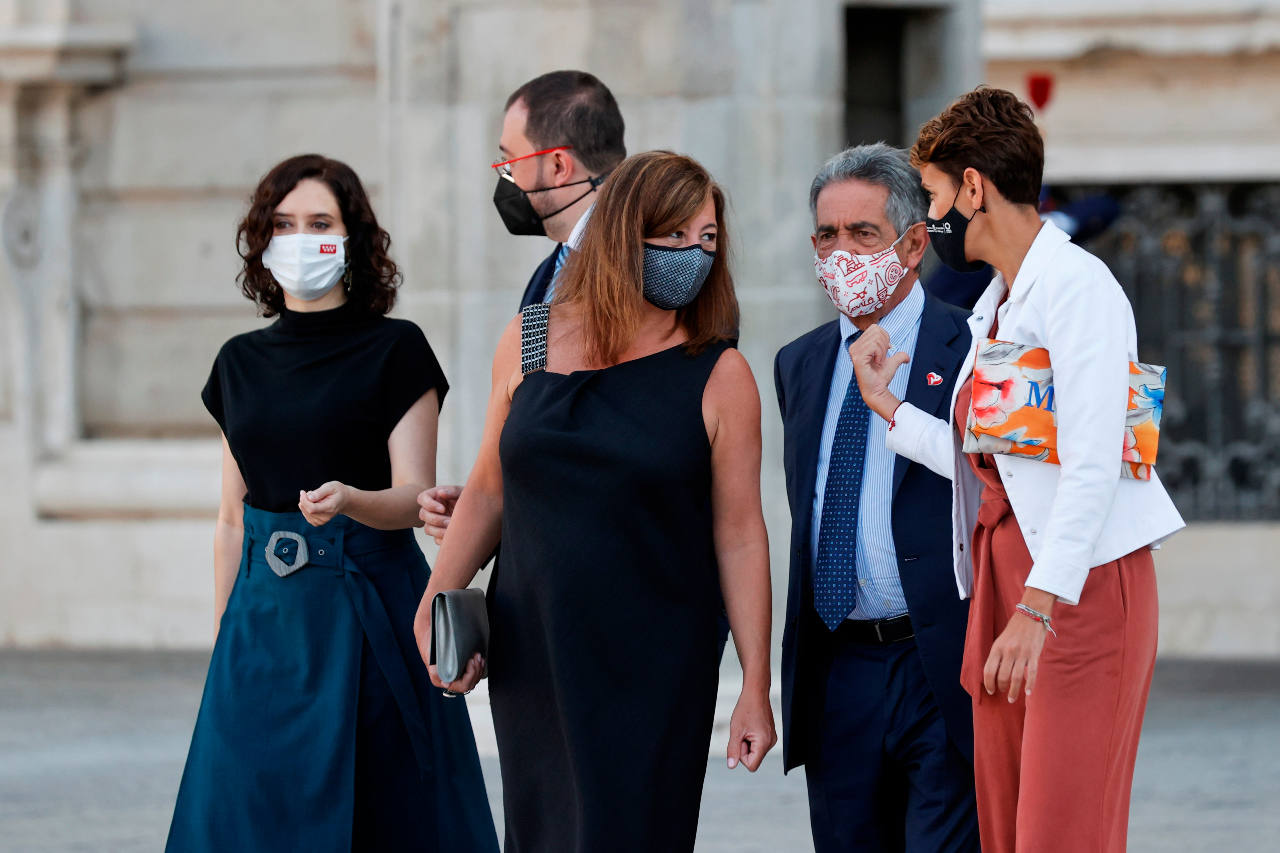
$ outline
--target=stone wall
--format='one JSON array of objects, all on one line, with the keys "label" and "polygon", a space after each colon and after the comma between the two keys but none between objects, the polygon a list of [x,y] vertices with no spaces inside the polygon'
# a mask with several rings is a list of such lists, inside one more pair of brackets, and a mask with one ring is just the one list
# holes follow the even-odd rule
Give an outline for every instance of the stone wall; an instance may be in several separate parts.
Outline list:
[{"label": "stone wall", "polygon": [[[332,0],[327,2],[179,4],[159,0],[0,2],[0,190],[6,262],[0,266],[0,644],[200,647],[209,643],[212,517],[218,499],[216,431],[197,399],[216,348],[232,333],[257,325],[251,306],[238,295],[232,234],[257,177],[285,156],[313,149],[347,161],[363,176],[407,279],[398,313],[419,322],[439,355],[453,386],[441,421],[441,482],[462,482],[476,453],[496,335],[514,311],[525,280],[551,244],[504,232],[490,201],[502,102],[512,89],[536,73],[578,66],[596,72],[618,95],[632,152],[662,146],[699,157],[728,190],[742,311],[742,348],[762,385],[767,519],[774,551],[775,622],[781,622],[788,533],[771,357],[779,346],[832,315],[811,277],[807,183],[828,154],[844,145],[845,7],[835,0]],[[882,3],[915,16],[908,31],[903,124],[914,127],[981,78],[978,0]],[[1280,654],[1280,639],[1204,627],[1206,617],[1184,612],[1189,556],[1166,585],[1167,647],[1182,653]],[[1052,169],[1079,116],[1047,127]],[[1004,53],[988,64],[988,75],[1017,84],[1024,68]],[[1178,116],[1177,100],[1153,84],[1148,95]]]},{"label": "stone wall", "polygon": [[[0,10],[4,69],[27,60],[21,46],[36,41],[55,59],[80,42],[102,68],[92,80],[75,68],[36,68],[11,85],[15,141],[4,174],[32,210],[56,209],[61,219],[40,229],[40,240],[68,247],[20,269],[12,252],[1,294],[10,332],[0,387],[0,468],[10,486],[1,497],[0,643],[201,646],[210,638],[210,522],[217,498],[217,441],[196,395],[221,340],[259,322],[234,287],[233,227],[258,176],[283,156],[315,149],[350,162],[367,182],[407,279],[399,312],[423,325],[454,385],[442,422],[441,481],[462,481],[471,465],[481,428],[492,348],[546,242],[505,235],[489,201],[502,102],[523,80],[560,66],[592,69],[611,85],[627,118],[630,151],[666,146],[702,159],[729,191],[743,319],[743,348],[761,380],[766,406],[766,486],[781,608],[787,522],[780,465],[780,426],[772,412],[771,359],[779,345],[827,318],[829,311],[810,274],[805,190],[815,169],[842,144],[844,4],[827,0],[713,0],[709,2],[382,2],[173,4],[149,0],[72,0],[47,6],[16,4]],[[976,2],[934,3],[904,108],[916,124],[978,78]],[[30,131],[49,123],[22,103],[47,99],[61,96],[63,166],[19,156]]]}]

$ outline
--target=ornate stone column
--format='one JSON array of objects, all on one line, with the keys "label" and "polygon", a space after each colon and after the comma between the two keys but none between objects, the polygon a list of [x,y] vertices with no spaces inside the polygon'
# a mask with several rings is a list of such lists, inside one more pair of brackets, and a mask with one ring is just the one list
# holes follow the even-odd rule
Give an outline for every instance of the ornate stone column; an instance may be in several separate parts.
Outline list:
[{"label": "ornate stone column", "polygon": [[78,209],[76,105],[84,91],[120,83],[124,57],[135,38],[132,27],[43,24],[0,28],[0,193],[4,194],[0,225],[6,264],[0,279],[0,305],[5,308],[7,338],[13,342],[0,361],[7,375],[0,383],[0,417],[7,411],[15,416],[30,458],[36,460],[65,451],[79,434],[76,391],[78,322],[74,228]]}]

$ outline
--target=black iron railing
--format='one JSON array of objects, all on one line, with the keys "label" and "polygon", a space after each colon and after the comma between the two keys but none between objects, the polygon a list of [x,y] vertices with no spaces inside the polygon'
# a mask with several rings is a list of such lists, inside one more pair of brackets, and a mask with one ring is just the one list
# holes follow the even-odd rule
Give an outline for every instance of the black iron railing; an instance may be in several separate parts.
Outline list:
[{"label": "black iron railing", "polygon": [[1214,184],[1091,188],[1075,187],[1065,191],[1068,198],[1106,191],[1120,202],[1122,214],[1109,229],[1086,245],[1108,264],[1134,304],[1142,360],[1168,366],[1167,390],[1157,470],[1186,518],[1198,520],[1280,520],[1280,184]]}]

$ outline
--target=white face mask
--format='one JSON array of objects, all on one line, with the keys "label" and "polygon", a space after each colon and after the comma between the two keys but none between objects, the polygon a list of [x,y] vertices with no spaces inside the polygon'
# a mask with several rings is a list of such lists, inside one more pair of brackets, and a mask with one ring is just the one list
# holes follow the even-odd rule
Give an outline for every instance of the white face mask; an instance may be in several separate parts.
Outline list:
[{"label": "white face mask", "polygon": [[304,301],[313,301],[322,297],[338,283],[347,267],[345,252],[346,237],[299,233],[273,236],[261,259],[263,266],[270,271],[277,282],[289,295]]},{"label": "white face mask", "polygon": [[899,260],[894,249],[905,233],[886,249],[871,255],[854,255],[842,250],[836,250],[824,259],[815,255],[815,268],[818,279],[837,308],[851,318],[864,316],[882,308],[908,271]]}]

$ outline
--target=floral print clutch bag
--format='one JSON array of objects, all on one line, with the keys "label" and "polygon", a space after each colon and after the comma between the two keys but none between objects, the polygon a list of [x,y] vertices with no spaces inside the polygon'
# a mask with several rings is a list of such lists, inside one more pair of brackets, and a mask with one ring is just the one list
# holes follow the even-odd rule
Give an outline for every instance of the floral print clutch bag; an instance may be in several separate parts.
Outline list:
[{"label": "floral print clutch bag", "polygon": [[[987,339],[979,344],[973,374],[973,392],[961,449],[968,453],[1002,453],[1057,464],[1056,408],[1052,370],[1047,349]],[[1130,362],[1128,404],[1124,441],[1121,450],[1121,477],[1149,481],[1156,457],[1165,386],[1166,367]]]}]

